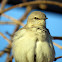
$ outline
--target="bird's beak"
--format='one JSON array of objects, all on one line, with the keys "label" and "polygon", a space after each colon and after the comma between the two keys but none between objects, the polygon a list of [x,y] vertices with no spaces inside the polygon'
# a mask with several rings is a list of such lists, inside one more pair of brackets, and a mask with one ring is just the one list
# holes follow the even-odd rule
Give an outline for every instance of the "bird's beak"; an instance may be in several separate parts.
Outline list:
[{"label": "bird's beak", "polygon": [[45,20],[49,18],[40,18]]},{"label": "bird's beak", "polygon": [[44,18],[44,21],[47,19],[49,18]]},{"label": "bird's beak", "polygon": [[47,17],[46,19],[48,19]]},{"label": "bird's beak", "polygon": [[44,18],[45,20],[49,18]]}]

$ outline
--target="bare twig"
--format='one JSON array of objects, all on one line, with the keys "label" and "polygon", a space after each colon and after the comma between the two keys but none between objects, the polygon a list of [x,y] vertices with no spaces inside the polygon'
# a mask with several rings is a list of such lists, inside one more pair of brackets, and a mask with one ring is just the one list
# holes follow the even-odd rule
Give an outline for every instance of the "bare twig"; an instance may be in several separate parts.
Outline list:
[{"label": "bare twig", "polygon": [[62,40],[62,37],[53,37],[54,41],[55,39]]},{"label": "bare twig", "polygon": [[12,56],[6,61],[8,62],[12,62],[13,56]]},{"label": "bare twig", "polygon": [[[40,9],[46,9],[47,7],[47,5],[45,4],[39,4]],[[47,0],[43,0],[41,1],[46,1],[47,3]],[[38,0],[36,1],[40,1],[42,0]]]},{"label": "bare twig", "polygon": [[57,57],[53,60],[55,61],[60,58],[62,58],[62,56],[58,57]]},{"label": "bare twig", "polygon": [[0,56],[1,56],[5,53],[3,52],[4,51],[0,52]]},{"label": "bare twig", "polygon": [[[0,24],[7,24],[16,25],[17,24],[18,26],[18,23],[12,22],[0,22]],[[20,25],[20,24],[19,23],[19,25]]]},{"label": "bare twig", "polygon": [[6,62],[8,62],[8,61],[10,54],[8,52],[7,55]]},{"label": "bare twig", "polygon": [[19,29],[20,25],[17,25],[16,28],[15,28],[13,33],[12,36],[13,37],[15,32]]},{"label": "bare twig", "polygon": [[[32,7],[31,6],[27,6],[26,12],[25,13],[23,17],[18,20],[20,21],[24,21],[29,13],[32,9]],[[15,32],[19,29],[20,25],[17,25],[13,33]],[[13,35],[14,35],[15,34],[13,34]]]},{"label": "bare twig", "polygon": [[27,6],[26,9],[26,11],[22,17],[23,18],[18,19],[21,21],[24,21],[25,20],[27,16],[30,12],[32,10],[32,6]]},{"label": "bare twig", "polygon": [[25,25],[21,22],[5,14],[3,14],[1,15],[9,19],[22,26],[23,26]]},{"label": "bare twig", "polygon": [[56,5],[60,7],[62,7],[62,3],[57,2],[53,1],[30,1],[32,2],[27,2],[15,5],[4,10],[0,12],[0,14],[1,14],[7,11],[17,7],[21,7],[30,5],[41,4],[45,4]]},{"label": "bare twig", "polygon": [[61,49],[62,49],[62,46],[59,45],[53,42],[54,45]]},{"label": "bare twig", "polygon": [[0,32],[0,34],[3,38],[7,40],[10,45],[13,44],[10,42],[12,41],[8,39],[4,34]]},{"label": "bare twig", "polygon": [[1,5],[1,12],[3,10],[7,2],[7,0],[2,0]]},{"label": "bare twig", "polygon": [[5,53],[8,53],[9,54],[11,50],[11,45],[9,44],[4,50],[0,52],[0,56],[1,56]]}]

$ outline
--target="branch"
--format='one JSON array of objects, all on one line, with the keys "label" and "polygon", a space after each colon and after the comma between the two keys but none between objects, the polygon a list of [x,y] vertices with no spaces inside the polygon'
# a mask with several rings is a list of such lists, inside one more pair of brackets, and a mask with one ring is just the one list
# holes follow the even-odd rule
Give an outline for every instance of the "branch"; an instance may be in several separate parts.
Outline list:
[{"label": "branch", "polygon": [[0,58],[4,53],[4,51],[3,51],[1,52],[0,53]]},{"label": "branch", "polygon": [[10,42],[12,41],[8,39],[4,34],[0,32],[0,34],[3,38],[7,40],[10,45],[13,44]]},{"label": "branch", "polygon": [[27,6],[26,9],[26,11],[22,17],[23,18],[18,19],[21,21],[24,21],[25,20],[27,16],[30,12],[32,10],[32,6]]},{"label": "branch", "polygon": [[[47,9],[47,5],[45,4],[39,4],[40,9],[45,9],[43,10]],[[48,1],[46,0],[42,0],[43,1]],[[37,0],[37,1],[41,1],[41,0]]]},{"label": "branch", "polygon": [[57,57],[53,60],[55,61],[60,58],[62,58],[62,56],[58,57]]},{"label": "branch", "polygon": [[9,44],[1,53],[0,51],[0,55],[1,57],[4,53],[8,53],[9,54],[11,50],[11,45]]},{"label": "branch", "polygon": [[1,3],[1,12],[3,10],[7,2],[7,0],[3,0]]},{"label": "branch", "polygon": [[[27,6],[26,12],[25,13],[22,18],[19,19],[19,21],[24,21],[25,20],[27,16],[30,12],[32,9],[32,7],[31,6]],[[20,25],[17,25],[13,33],[15,33],[18,29],[19,29]],[[14,35],[15,34],[13,34],[13,35]]]},{"label": "branch", "polygon": [[21,22],[5,14],[3,14],[1,15],[9,19],[22,26],[23,26],[25,25]]},{"label": "branch", "polygon": [[9,62],[8,61],[10,55],[11,54],[7,53],[7,57],[5,62]]},{"label": "branch", "polygon": [[30,1],[32,2],[27,2],[15,5],[4,10],[0,12],[0,14],[1,14],[7,11],[17,7],[21,7],[30,5],[41,4],[45,4],[56,5],[60,7],[62,7],[62,3],[57,2],[53,1]]},{"label": "branch", "polygon": [[13,56],[12,56],[6,61],[8,62],[12,62]]},{"label": "branch", "polygon": [[62,46],[59,45],[53,42],[54,45],[61,49],[62,49]]},{"label": "branch", "polygon": [[58,40],[62,40],[62,37],[53,37],[53,40],[58,39]]},{"label": "branch", "polygon": [[16,25],[16,24],[20,25],[20,24],[13,22],[0,22],[0,24],[11,24]]}]

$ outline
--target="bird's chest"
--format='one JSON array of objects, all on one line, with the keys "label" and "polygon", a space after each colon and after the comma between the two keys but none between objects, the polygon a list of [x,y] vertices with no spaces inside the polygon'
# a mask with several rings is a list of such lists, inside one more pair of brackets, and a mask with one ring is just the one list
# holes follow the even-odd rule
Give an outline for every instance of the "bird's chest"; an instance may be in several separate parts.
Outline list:
[{"label": "bird's chest", "polygon": [[45,29],[38,29],[32,28],[32,32],[36,38],[40,39],[38,40],[43,40],[43,41],[47,39],[47,30]]}]

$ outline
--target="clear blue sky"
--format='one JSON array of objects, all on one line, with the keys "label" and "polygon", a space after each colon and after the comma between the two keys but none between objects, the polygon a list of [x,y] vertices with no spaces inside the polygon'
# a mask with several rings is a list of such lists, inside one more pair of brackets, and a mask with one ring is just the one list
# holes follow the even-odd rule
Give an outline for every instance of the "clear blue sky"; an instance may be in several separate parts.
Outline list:
[{"label": "clear blue sky", "polygon": [[[55,12],[47,12],[47,11],[43,11],[41,10],[42,12],[44,12],[48,18],[48,20],[46,20],[46,25],[49,30],[52,36],[62,36],[62,14],[56,13]],[[16,8],[6,12],[4,13],[12,17],[14,17],[15,19],[18,19],[23,16],[22,16],[25,12],[26,11],[26,8]],[[15,28],[15,25],[10,25],[8,24],[8,25],[0,25],[0,32],[2,32],[3,34],[5,34],[6,37],[8,37],[10,39],[10,37],[5,32],[9,32],[9,33],[12,33]],[[3,50],[8,45],[8,42],[6,40],[0,36],[0,51]],[[62,56],[62,50],[55,46],[54,46],[55,49],[55,52],[56,52],[56,57],[58,57],[58,56]],[[0,62],[5,62],[6,56],[8,56],[5,54],[2,57],[0,57]],[[62,46],[62,40],[53,40],[53,42],[57,43],[58,44]],[[1,21],[10,21],[10,20],[4,17],[1,17]],[[57,60],[56,62],[62,62],[62,58]],[[7,8],[10,7],[11,5],[7,5],[4,7]],[[24,24],[26,24],[27,20],[27,19],[24,21]],[[38,11],[38,10],[32,10],[32,11]],[[13,59],[13,62],[14,62],[14,59]],[[39,10],[40,11],[40,10]]]}]

